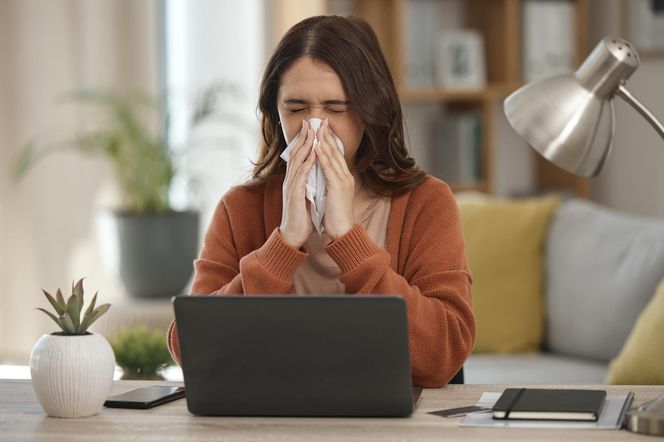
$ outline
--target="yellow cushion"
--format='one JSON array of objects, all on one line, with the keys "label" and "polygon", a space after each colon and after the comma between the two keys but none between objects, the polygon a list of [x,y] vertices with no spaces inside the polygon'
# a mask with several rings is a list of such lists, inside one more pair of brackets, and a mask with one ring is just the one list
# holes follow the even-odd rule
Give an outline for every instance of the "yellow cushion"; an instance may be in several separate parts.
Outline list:
[{"label": "yellow cushion", "polygon": [[664,334],[664,279],[660,284],[652,298],[640,314],[618,356],[610,363],[606,384],[645,384],[649,385],[664,384],[664,345],[662,341]]},{"label": "yellow cushion", "polygon": [[482,198],[458,196],[458,201],[467,249],[469,264],[473,277],[473,305],[477,326],[477,333],[474,351],[508,353],[538,351],[543,341],[543,252],[550,219],[561,199],[557,196],[552,196],[515,199]]}]

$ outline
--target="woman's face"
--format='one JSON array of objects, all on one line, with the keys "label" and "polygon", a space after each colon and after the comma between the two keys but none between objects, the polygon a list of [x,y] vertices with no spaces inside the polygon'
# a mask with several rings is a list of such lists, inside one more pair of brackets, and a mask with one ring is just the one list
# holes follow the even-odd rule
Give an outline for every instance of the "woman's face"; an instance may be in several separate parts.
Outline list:
[{"label": "woman's face", "polygon": [[299,59],[282,76],[277,98],[277,107],[285,138],[288,144],[295,137],[302,127],[302,121],[313,118],[328,119],[330,129],[342,142],[344,146],[344,156],[348,165],[352,170],[353,160],[363,136],[364,130],[364,125],[354,109],[354,104],[349,101],[338,75],[328,66],[305,56]]}]

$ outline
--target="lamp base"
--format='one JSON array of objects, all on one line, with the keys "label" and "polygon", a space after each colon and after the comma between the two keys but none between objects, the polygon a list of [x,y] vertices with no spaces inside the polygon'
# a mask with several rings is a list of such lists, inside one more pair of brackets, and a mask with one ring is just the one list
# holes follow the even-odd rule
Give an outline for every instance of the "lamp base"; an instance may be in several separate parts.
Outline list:
[{"label": "lamp base", "polygon": [[626,415],[628,432],[629,431],[657,436],[664,436],[664,394],[654,400],[645,403],[632,410],[628,411]]}]

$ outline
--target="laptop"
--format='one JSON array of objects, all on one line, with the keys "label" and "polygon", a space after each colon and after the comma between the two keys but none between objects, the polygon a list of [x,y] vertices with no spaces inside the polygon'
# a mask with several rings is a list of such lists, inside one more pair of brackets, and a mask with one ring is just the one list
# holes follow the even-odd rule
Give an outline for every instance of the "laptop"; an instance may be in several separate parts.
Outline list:
[{"label": "laptop", "polygon": [[266,296],[189,296],[175,297],[173,302],[178,329],[187,405],[190,412],[199,415],[234,416],[327,416],[364,417],[375,416],[394,417],[411,415],[418,392],[412,390],[405,300],[396,296],[290,296],[270,295]]}]

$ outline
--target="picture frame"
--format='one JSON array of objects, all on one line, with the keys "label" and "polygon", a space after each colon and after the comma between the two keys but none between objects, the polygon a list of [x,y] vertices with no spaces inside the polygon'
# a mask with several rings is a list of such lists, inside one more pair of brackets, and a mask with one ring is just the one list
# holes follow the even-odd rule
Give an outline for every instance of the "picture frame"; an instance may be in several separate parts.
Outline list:
[{"label": "picture frame", "polygon": [[447,89],[479,89],[486,86],[486,73],[484,43],[479,32],[465,29],[461,30],[449,30],[440,32],[438,38],[438,55],[436,61],[436,80],[437,86]]},{"label": "picture frame", "polygon": [[664,0],[623,0],[623,21],[622,25],[624,38],[634,45],[640,56],[644,56],[657,55],[664,56]]}]

